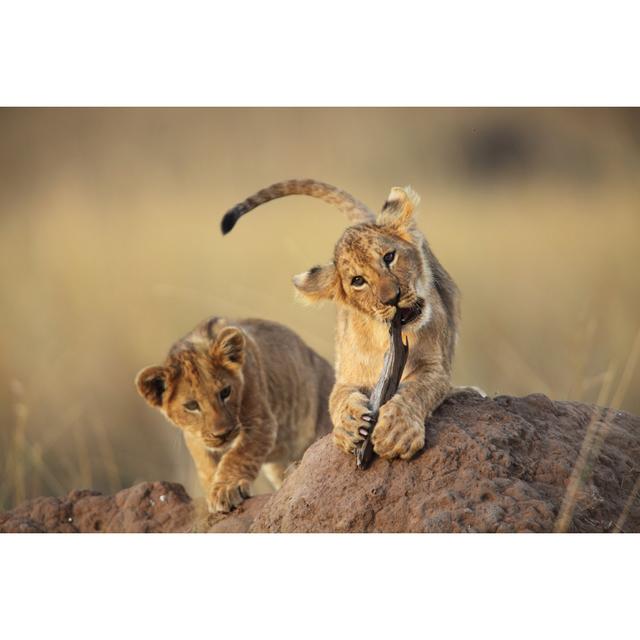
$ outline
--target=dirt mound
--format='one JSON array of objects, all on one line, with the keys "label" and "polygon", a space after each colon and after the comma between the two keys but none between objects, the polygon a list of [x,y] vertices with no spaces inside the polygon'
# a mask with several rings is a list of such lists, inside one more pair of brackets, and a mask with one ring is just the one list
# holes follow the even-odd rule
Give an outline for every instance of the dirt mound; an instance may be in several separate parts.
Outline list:
[{"label": "dirt mound", "polygon": [[[428,423],[426,448],[409,463],[376,459],[368,471],[357,470],[351,457],[341,452],[326,438],[311,446],[298,466],[254,520],[251,531],[314,532],[481,532],[552,531],[589,422],[602,417],[602,409],[571,402],[553,402],[541,394],[520,398],[501,396],[491,400],[469,392],[448,398]],[[611,412],[610,429],[592,473],[578,493],[570,531],[612,531],[640,474],[640,420],[623,412]],[[629,512],[623,530],[640,531],[640,501],[636,500]]]},{"label": "dirt mound", "polygon": [[259,495],[244,501],[239,507],[229,514],[209,514],[206,509],[204,500],[199,501],[197,513],[192,529],[193,532],[212,533],[243,533],[248,532],[255,519],[271,498],[271,495]]},{"label": "dirt mound", "polygon": [[618,524],[623,531],[640,531],[640,498],[636,495],[640,473],[640,419],[618,410],[605,414],[602,409],[573,402],[553,402],[544,396],[482,398],[470,391],[449,398],[428,422],[426,447],[412,462],[375,460],[368,471],[356,470],[354,458],[335,448],[329,435],[312,446],[275,495],[253,497],[228,516],[206,514],[202,500],[192,501],[180,485],[165,482],[143,483],[108,497],[89,491],[74,491],[64,498],[38,498],[0,516],[0,532],[76,531],[147,532],[188,531],[233,532],[480,532],[553,531],[588,427],[607,419],[606,435],[594,464],[587,465],[584,483],[576,493],[569,530],[584,532],[613,531]]},{"label": "dirt mound", "polygon": [[167,482],[144,482],[123,490],[112,496],[106,496],[92,490],[74,490],[64,498],[41,497],[26,502],[10,512],[0,513],[0,533],[93,533],[98,532],[121,533],[126,532],[139,533],[200,532],[241,533],[247,531],[258,513],[269,499],[268,495],[257,496],[248,500],[230,514],[208,514],[203,498],[192,500],[181,484]]},{"label": "dirt mound", "polygon": [[189,531],[194,517],[194,504],[181,485],[167,482],[145,482],[119,492],[113,496],[106,496],[91,490],[74,490],[64,498],[43,497],[28,501],[10,512],[0,514],[0,532],[170,532]]}]

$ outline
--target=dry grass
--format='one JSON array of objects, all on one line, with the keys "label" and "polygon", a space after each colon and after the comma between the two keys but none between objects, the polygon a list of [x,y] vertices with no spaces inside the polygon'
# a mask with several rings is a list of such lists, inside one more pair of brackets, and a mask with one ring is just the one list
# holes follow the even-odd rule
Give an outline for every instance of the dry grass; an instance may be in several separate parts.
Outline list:
[{"label": "dry grass", "polygon": [[[615,407],[620,406],[626,394],[640,355],[640,329],[637,334],[615,392],[611,394],[613,382],[616,372],[612,366],[604,373],[602,386],[596,403],[598,407],[594,412],[585,432],[585,436],[577,459],[571,474],[555,526],[555,532],[567,532],[570,528],[580,492],[591,475],[603,445],[611,429],[616,411]],[[631,507],[637,491],[637,480],[615,526],[615,531],[620,531]]]},{"label": "dry grass", "polygon": [[[176,479],[197,493],[194,474],[179,435],[137,397],[132,381],[139,368],[161,360],[170,344],[208,314],[264,317],[287,323],[323,355],[332,359],[333,309],[310,309],[294,302],[290,276],[328,258],[345,221],[324,204],[297,198],[270,204],[223,239],[217,231],[220,213],[255,188],[288,176],[312,176],[336,183],[375,207],[393,184],[411,183],[422,196],[421,223],[435,251],[463,289],[463,322],[455,372],[455,383],[478,385],[490,393],[525,394],[539,390],[557,399],[597,400],[612,361],[618,372],[627,360],[640,324],[640,272],[637,267],[640,210],[637,184],[638,156],[617,114],[580,116],[546,111],[509,114],[431,111],[217,111],[0,112],[0,248],[2,324],[0,334],[0,509],[37,494],[58,494],[82,485],[112,492],[139,479]],[[577,140],[603,161],[598,177],[584,181],[538,168],[504,181],[470,180],[453,170],[456,137],[503,118],[545,133],[560,146]],[[610,400],[616,407],[640,414],[640,375],[630,371],[625,392]]]}]

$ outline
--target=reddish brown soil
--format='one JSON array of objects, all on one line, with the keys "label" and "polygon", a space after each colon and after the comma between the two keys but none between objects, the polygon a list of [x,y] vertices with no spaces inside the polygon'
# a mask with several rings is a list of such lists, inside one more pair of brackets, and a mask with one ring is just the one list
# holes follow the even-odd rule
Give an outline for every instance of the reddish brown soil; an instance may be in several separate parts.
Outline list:
[{"label": "reddish brown soil", "polygon": [[[375,460],[368,471],[356,470],[354,459],[336,448],[329,435],[312,445],[277,493],[250,499],[229,516],[205,515],[200,502],[193,503],[180,485],[163,482],[143,483],[109,497],[88,491],[74,491],[64,498],[38,498],[0,516],[0,532],[81,531],[344,532],[548,532],[554,529],[566,487],[590,421],[602,418],[604,410],[575,402],[553,402],[541,394],[518,398],[503,396],[488,400],[468,391],[452,397],[441,406],[427,424],[427,447],[411,462]],[[581,532],[604,532],[614,530],[621,513],[629,506],[622,530],[640,532],[640,498],[628,500],[640,472],[640,418],[615,410],[609,414],[611,426],[598,457],[579,491],[570,530]]]},{"label": "reddish brown soil", "polygon": [[194,507],[191,499],[180,484],[165,482],[145,482],[119,492],[113,496],[105,496],[91,490],[73,490],[64,498],[43,497],[28,501],[12,511],[0,514],[0,532],[150,532],[189,531],[194,517]]}]

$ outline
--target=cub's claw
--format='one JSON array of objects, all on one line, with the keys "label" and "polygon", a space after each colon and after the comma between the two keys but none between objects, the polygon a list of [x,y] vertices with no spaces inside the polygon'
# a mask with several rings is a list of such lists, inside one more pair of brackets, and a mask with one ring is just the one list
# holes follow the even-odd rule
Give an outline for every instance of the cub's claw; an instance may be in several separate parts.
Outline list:
[{"label": "cub's claw", "polygon": [[425,444],[425,432],[424,421],[415,415],[401,398],[395,397],[381,407],[377,423],[372,434],[372,441],[375,451],[380,457],[390,459],[398,457],[407,460],[414,456]]},{"label": "cub's claw", "polygon": [[213,513],[218,512],[226,513],[230,511],[241,504],[243,500],[250,496],[250,482],[246,480],[241,481],[217,482],[212,487],[207,501],[209,512]]},{"label": "cub's claw", "polygon": [[338,418],[334,424],[333,436],[337,445],[347,453],[352,453],[368,434],[374,417],[370,414],[369,399],[365,394],[358,392],[354,392],[347,399]]}]

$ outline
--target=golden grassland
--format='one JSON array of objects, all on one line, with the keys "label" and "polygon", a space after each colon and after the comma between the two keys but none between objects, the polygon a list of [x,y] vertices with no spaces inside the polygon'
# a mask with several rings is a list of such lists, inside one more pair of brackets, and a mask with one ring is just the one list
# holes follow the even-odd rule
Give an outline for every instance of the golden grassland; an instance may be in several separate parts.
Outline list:
[{"label": "golden grassland", "polygon": [[[423,197],[419,220],[435,252],[459,284],[463,297],[463,321],[453,381],[480,386],[491,394],[544,393],[555,399],[598,400],[640,414],[640,373],[635,365],[640,347],[639,192],[638,161],[615,114],[535,113],[405,110],[215,110],[175,111],[31,110],[0,113],[0,266],[1,270],[0,399],[0,509],[39,494],[59,494],[81,486],[113,491],[142,479],[174,479],[198,494],[194,473],[179,434],[137,396],[132,379],[143,366],[161,361],[171,343],[208,315],[265,317],[288,324],[325,357],[332,359],[334,309],[305,307],[295,301],[290,276],[330,258],[333,244],[345,226],[340,214],[321,202],[296,198],[271,203],[241,221],[233,233],[223,239],[217,227],[224,210],[257,188],[284,177],[316,177],[339,185],[373,206],[382,203],[391,185],[411,183]],[[456,134],[508,116],[520,127],[529,124],[554,139],[584,140],[607,160],[596,180],[560,179],[541,169],[497,183],[467,180],[439,169]]]}]

